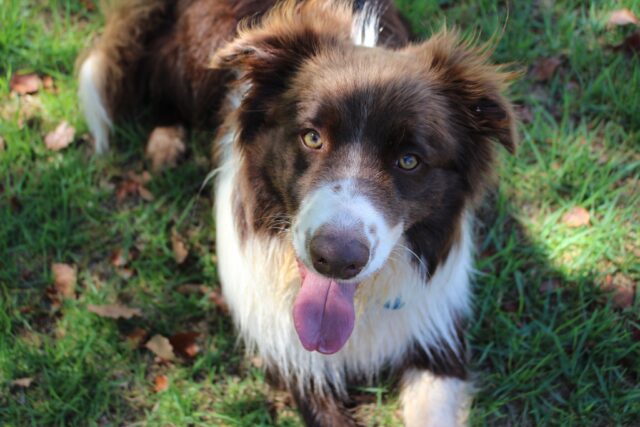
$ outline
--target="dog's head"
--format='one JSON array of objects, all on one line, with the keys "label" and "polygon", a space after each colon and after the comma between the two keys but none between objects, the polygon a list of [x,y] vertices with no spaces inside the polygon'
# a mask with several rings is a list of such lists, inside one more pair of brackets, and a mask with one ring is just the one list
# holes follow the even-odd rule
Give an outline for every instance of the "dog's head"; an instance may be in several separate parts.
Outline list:
[{"label": "dog's head", "polygon": [[401,246],[415,255],[416,267],[431,275],[455,241],[463,211],[478,199],[491,173],[495,141],[514,151],[515,133],[512,108],[502,94],[510,75],[488,62],[487,53],[460,40],[455,32],[442,31],[424,42],[395,50],[353,43],[368,31],[347,5],[313,1],[300,4],[290,2],[270,13],[259,25],[242,29],[237,38],[216,56],[216,65],[236,69],[246,89],[236,115],[239,131],[236,143],[243,160],[242,216],[251,232],[290,237],[298,258],[303,284],[293,311],[297,331],[306,349],[332,353],[342,348],[353,327],[353,301],[356,285],[384,266],[392,251]]}]

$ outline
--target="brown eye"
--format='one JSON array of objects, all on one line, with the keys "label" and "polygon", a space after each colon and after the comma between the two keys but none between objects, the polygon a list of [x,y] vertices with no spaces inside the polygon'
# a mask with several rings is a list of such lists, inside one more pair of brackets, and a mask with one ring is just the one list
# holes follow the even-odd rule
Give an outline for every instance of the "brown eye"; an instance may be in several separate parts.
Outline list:
[{"label": "brown eye", "polygon": [[303,132],[302,136],[302,140],[304,144],[309,148],[314,149],[318,149],[322,147],[323,143],[319,133],[314,130],[308,130]]},{"label": "brown eye", "polygon": [[411,170],[415,169],[418,165],[419,164],[419,160],[417,156],[412,154],[405,154],[398,160],[397,164],[400,168],[408,171]]}]

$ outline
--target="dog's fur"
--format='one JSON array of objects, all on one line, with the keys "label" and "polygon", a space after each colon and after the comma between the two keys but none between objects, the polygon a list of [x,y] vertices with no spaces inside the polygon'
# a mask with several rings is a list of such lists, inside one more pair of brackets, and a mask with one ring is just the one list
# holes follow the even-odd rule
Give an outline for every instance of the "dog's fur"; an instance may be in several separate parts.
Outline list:
[{"label": "dog's fur", "polygon": [[[407,425],[449,426],[464,424],[469,403],[464,327],[469,312],[473,238],[471,232],[474,209],[492,175],[495,140],[513,152],[516,137],[512,108],[502,94],[511,75],[488,62],[488,53],[460,40],[455,32],[443,30],[422,43],[410,43],[410,30],[389,1],[365,2],[308,0],[283,2],[242,0],[133,0],[110,6],[103,35],[80,62],[80,97],[99,152],[106,151],[111,124],[148,108],[155,125],[185,124],[194,129],[218,129],[215,144],[217,154],[216,195],[217,245],[221,283],[235,323],[249,351],[262,355],[271,378],[292,392],[308,425],[352,425],[347,386],[354,381],[372,381],[384,370],[401,375],[403,415]],[[297,335],[298,321],[292,314],[305,272],[321,280],[309,242],[329,230],[340,238],[347,236],[367,248],[368,262],[339,286],[355,286],[355,326],[345,345],[331,355],[306,350]],[[315,128],[324,144],[316,150],[303,146],[300,135]],[[412,171],[401,170],[396,160],[408,153],[418,155],[419,165]]]}]

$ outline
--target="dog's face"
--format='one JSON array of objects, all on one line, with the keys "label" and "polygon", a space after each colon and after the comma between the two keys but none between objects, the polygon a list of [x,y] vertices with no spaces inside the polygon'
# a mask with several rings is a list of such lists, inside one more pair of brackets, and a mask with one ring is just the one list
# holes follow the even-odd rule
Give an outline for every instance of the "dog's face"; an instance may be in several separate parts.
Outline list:
[{"label": "dog's face", "polygon": [[[349,323],[355,286],[381,268],[397,247],[410,251],[425,274],[432,273],[454,243],[464,208],[477,199],[492,168],[494,138],[513,150],[514,130],[511,108],[500,94],[506,75],[487,63],[484,55],[457,41],[455,34],[441,33],[424,43],[399,50],[354,46],[340,31],[339,22],[319,27],[316,21],[247,31],[224,51],[218,61],[239,68],[249,86],[238,112],[240,147],[246,180],[242,193],[242,208],[248,225],[255,232],[276,234],[285,229],[296,251],[303,280],[298,313],[294,307],[294,319],[301,339],[306,348],[332,354],[343,345],[351,331],[319,332],[327,310],[332,311],[335,324]],[[316,315],[322,319],[307,320]]]}]

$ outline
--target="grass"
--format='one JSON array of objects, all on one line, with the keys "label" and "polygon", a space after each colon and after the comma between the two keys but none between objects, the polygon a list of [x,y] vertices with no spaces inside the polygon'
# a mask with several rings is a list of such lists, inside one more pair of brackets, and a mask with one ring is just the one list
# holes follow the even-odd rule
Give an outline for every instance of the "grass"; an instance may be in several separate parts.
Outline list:
[{"label": "grass", "polygon": [[[74,57],[100,28],[101,18],[80,0],[0,0],[0,134],[7,148],[0,152],[0,426],[176,425],[301,425],[289,398],[267,387],[258,362],[244,360],[227,316],[206,294],[178,292],[181,285],[192,283],[216,286],[210,190],[199,191],[209,169],[206,149],[193,147],[187,162],[150,180],[153,202],[131,197],[119,202],[115,192],[130,171],[145,171],[144,147],[145,131],[132,126],[117,134],[115,150],[103,159],[92,158],[89,144],[82,137],[87,130],[75,103]],[[494,57],[524,72],[509,94],[528,118],[519,126],[522,139],[516,156],[502,155],[497,188],[488,197],[478,229],[477,296],[469,335],[478,390],[472,413],[472,425],[602,425],[633,426],[640,421],[640,302],[620,308],[601,285],[637,284],[640,277],[640,186],[640,59],[612,50],[632,29],[606,27],[609,12],[626,6],[640,16],[640,6],[632,0],[508,2],[482,1],[397,1],[420,35],[427,35],[445,21],[483,39],[500,34]],[[126,337],[137,328],[166,336],[185,331],[200,331],[197,357],[158,364],[149,350],[130,345]],[[384,383],[358,391],[363,419],[370,425],[399,425],[395,388]],[[77,298],[55,304],[46,294],[52,282],[51,262],[73,263],[78,269]],[[57,89],[22,98],[9,93],[9,80],[17,71],[34,71],[53,76]],[[78,135],[73,145],[57,154],[46,149],[42,137],[63,119],[72,124]],[[144,316],[117,320],[102,318],[86,310],[88,305],[116,302],[141,308]],[[540,58],[560,57],[560,66],[548,81],[535,81],[530,71]],[[590,226],[567,228],[561,217],[576,205],[590,212]],[[171,248],[171,231],[184,235],[190,249],[186,262],[176,265]],[[128,257],[127,271],[113,265],[112,256],[118,249]],[[154,380],[159,374],[169,377],[168,390],[154,392]],[[14,379],[34,378],[29,388],[16,386]]]}]

